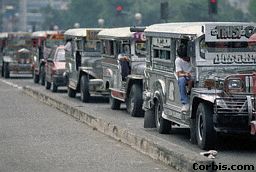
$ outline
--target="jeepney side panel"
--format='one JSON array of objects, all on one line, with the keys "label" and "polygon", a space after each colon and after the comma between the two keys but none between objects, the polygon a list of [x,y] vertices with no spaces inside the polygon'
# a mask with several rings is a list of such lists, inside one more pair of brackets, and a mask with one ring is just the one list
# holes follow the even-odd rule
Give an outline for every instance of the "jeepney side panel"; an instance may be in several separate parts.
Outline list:
[{"label": "jeepney side panel", "polygon": [[117,58],[118,54],[118,42],[115,40],[102,40],[102,57],[103,79],[105,89],[114,88],[119,88],[120,86],[119,84],[121,80],[121,73]]}]

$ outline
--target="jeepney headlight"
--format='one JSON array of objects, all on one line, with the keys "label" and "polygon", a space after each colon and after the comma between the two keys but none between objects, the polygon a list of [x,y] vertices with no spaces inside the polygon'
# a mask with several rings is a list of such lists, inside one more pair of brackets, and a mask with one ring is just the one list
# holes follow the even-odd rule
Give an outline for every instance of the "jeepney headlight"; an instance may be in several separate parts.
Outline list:
[{"label": "jeepney headlight", "polygon": [[216,106],[218,107],[227,108],[227,106],[226,102],[222,99],[217,99],[216,102]]},{"label": "jeepney headlight", "polygon": [[228,81],[228,89],[235,90],[241,90],[242,89],[244,84],[243,83],[240,79],[232,79]]},{"label": "jeepney headlight", "polygon": [[143,94],[143,100],[147,100],[146,101],[150,99],[151,97],[151,92],[147,91],[144,91]]}]

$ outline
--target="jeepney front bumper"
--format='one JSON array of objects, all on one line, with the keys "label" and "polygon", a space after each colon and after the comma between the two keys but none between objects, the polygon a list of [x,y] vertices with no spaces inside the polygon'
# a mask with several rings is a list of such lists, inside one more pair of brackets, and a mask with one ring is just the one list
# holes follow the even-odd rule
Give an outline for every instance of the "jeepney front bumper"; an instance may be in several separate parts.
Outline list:
[{"label": "jeepney front bumper", "polygon": [[23,72],[32,73],[33,71],[33,67],[31,63],[27,63],[21,64],[23,63],[10,62],[9,65],[9,71],[18,72]]},{"label": "jeepney front bumper", "polygon": [[256,132],[256,109],[255,96],[249,95],[246,96],[230,97],[220,98],[216,98],[216,100],[214,106],[214,110],[213,119],[215,130],[219,132],[230,133],[236,134],[237,133],[251,133],[255,135],[254,129]]},{"label": "jeepney front bumper", "polygon": [[99,91],[104,90],[104,83],[102,79],[90,79],[89,83],[89,87],[90,91]]},{"label": "jeepney front bumper", "polygon": [[53,78],[53,83],[54,83],[58,86],[66,86],[67,82],[67,81],[66,77],[62,74],[55,74],[57,75],[53,75],[52,80]]},{"label": "jeepney front bumper", "polygon": [[145,110],[152,109],[153,105],[153,93],[147,90],[146,89],[143,93],[143,108],[142,106],[143,110]]}]

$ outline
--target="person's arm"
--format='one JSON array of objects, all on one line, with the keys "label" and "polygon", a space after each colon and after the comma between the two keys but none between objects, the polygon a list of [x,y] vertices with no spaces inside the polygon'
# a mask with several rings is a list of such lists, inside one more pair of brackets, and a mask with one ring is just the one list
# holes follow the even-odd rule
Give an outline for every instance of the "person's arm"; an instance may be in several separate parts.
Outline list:
[{"label": "person's arm", "polygon": [[178,77],[191,77],[191,73],[183,71],[177,71],[176,74]]}]

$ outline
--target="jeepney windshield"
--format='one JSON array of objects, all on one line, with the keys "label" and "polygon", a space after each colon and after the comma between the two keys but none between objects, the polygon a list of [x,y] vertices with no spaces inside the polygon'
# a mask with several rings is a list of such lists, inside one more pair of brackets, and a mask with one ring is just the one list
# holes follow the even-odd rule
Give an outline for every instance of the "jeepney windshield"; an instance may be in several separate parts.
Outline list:
[{"label": "jeepney windshield", "polygon": [[100,52],[101,50],[101,43],[98,39],[97,41],[95,40],[93,41],[86,41],[84,45],[84,51],[87,52]]},{"label": "jeepney windshield", "polygon": [[65,50],[63,49],[59,49],[56,56],[56,61],[59,62],[65,62]]},{"label": "jeepney windshield", "polygon": [[144,42],[136,42],[135,45],[135,54],[139,57],[146,57],[146,52],[147,54],[146,47],[146,43]]},{"label": "jeepney windshield", "polygon": [[15,38],[12,38],[8,40],[8,46],[9,48],[16,47],[21,47],[19,46],[26,47],[32,47],[32,40],[28,39],[23,39],[19,37]]},{"label": "jeepney windshield", "polygon": [[203,40],[200,41],[200,52],[203,53],[210,52],[208,53],[221,52],[255,52],[256,48],[256,42],[250,42],[252,43],[244,42],[205,42],[204,38]]},{"label": "jeepney windshield", "polygon": [[50,39],[46,39],[45,44],[46,47],[48,48],[52,48],[60,45],[64,45],[64,40],[60,40]]}]

